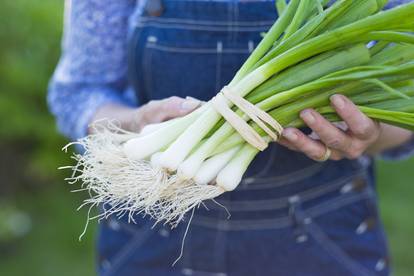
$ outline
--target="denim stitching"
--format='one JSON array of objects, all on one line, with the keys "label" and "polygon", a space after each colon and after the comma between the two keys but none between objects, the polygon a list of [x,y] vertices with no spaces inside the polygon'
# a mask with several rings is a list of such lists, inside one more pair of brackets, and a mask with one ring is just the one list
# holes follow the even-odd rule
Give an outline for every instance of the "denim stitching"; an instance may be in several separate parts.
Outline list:
[{"label": "denim stitching", "polygon": [[[246,211],[269,210],[274,210],[279,209],[286,208],[290,197],[281,198],[266,200],[261,200],[229,201],[221,200],[220,203],[224,205],[230,211]],[[314,199],[329,192],[332,192],[336,190],[352,180],[354,178],[359,176],[360,174],[351,176],[345,177],[335,181],[335,183],[330,185],[321,185],[317,187],[309,189],[297,194],[304,202]],[[220,207],[214,205],[209,208],[214,209],[220,209]]]},{"label": "denim stitching", "polygon": [[[217,54],[217,48],[191,48],[177,47],[167,46],[156,44],[152,44],[152,43],[147,46],[147,47],[153,49],[161,51],[170,52],[184,53],[205,54]],[[222,53],[243,54],[247,54],[249,50],[245,49],[227,48],[223,48]]]},{"label": "denim stitching", "polygon": [[152,90],[152,52],[153,52],[149,46],[150,44],[147,37],[147,39],[143,52],[142,62],[143,64],[143,70],[145,70],[146,71],[141,73],[143,73],[143,81],[144,81],[143,85],[145,86],[146,92],[146,93],[150,94]]},{"label": "denim stitching", "polygon": [[374,276],[374,274],[370,272],[365,268],[353,260],[336,244],[329,238],[317,224],[311,223],[306,226],[308,232],[328,254],[334,258],[338,262],[341,264],[354,275],[359,276]]},{"label": "denim stitching", "polygon": [[[187,267],[182,269],[182,274],[185,275],[189,275],[206,276],[227,276],[227,273],[223,272],[210,272],[198,270],[192,269]],[[186,270],[188,270],[188,272],[183,272]]]},{"label": "denim stitching", "polygon": [[274,24],[274,21],[268,20],[270,21],[233,21],[235,22],[228,21],[206,20],[200,20],[188,19],[176,18],[158,17],[154,17],[142,16],[138,17],[135,23],[143,22],[168,23],[176,23],[186,25],[195,25],[218,26],[224,26],[235,25],[245,27],[243,26],[254,27],[268,27]]},{"label": "denim stitching", "polygon": [[216,71],[215,82],[216,82],[215,86],[215,90],[218,91],[219,91],[221,83],[221,75],[222,61],[223,45],[222,41],[218,41],[216,51],[217,51],[216,62]]},{"label": "denim stitching", "polygon": [[[345,198],[336,199],[325,202],[318,205],[310,208],[304,211],[307,213],[312,217],[317,217],[323,214],[325,214],[331,211],[335,211],[338,207],[352,203],[354,198],[344,197]],[[362,200],[365,199],[371,199],[372,195],[368,190],[364,192],[357,195],[358,199]]]},{"label": "denim stitching", "polygon": [[135,235],[138,232],[144,231],[143,230],[147,224],[148,223],[144,223],[144,224],[140,226],[137,224],[132,222],[133,225],[132,226],[130,222],[121,221],[123,220],[116,218],[110,218],[116,220],[117,223],[119,224],[120,230],[123,230],[131,234],[131,235]]},{"label": "denim stitching", "polygon": [[206,217],[198,217],[193,219],[193,223],[198,226],[209,228],[216,229],[223,231],[236,231],[257,230],[274,229],[278,229],[287,227],[291,225],[291,218],[286,216],[281,218],[262,220],[250,220],[228,221],[230,222],[225,224],[219,223],[223,221],[222,219],[218,219]]},{"label": "denim stitching", "polygon": [[235,1],[231,1],[231,17],[232,15],[231,22],[231,30],[230,34],[231,38],[231,41],[236,41],[237,33],[237,28],[235,25],[238,20],[238,16],[237,9],[238,3]]},{"label": "denim stitching", "polygon": [[[237,231],[258,230],[275,229],[279,229],[291,226],[292,222],[291,217],[288,216],[270,219],[246,220],[237,220],[228,221],[228,223],[223,226],[220,222],[224,219],[219,219],[203,216],[199,216],[194,218],[192,223],[196,225],[208,228],[217,229],[224,231]],[[334,208],[328,209],[329,208],[323,209],[321,208],[319,212],[308,212],[309,208],[303,211],[312,218],[316,218],[328,212],[333,211],[351,204],[368,198],[366,193],[360,194],[346,195],[346,199],[340,200],[336,198],[329,201]]]},{"label": "denim stitching", "polygon": [[[187,275],[193,275],[192,273],[196,273],[194,275],[210,275],[223,276],[228,275],[224,272],[210,272],[198,270],[192,268],[192,264],[190,256],[192,255],[192,251],[189,250],[192,248],[184,248],[184,252],[182,264],[182,274]],[[226,254],[219,250],[216,251],[217,246],[220,245],[224,247],[224,252],[226,251],[226,243],[223,241],[221,241],[223,238],[226,239],[226,233],[223,232],[216,229],[213,229],[216,231],[214,231],[216,236],[214,250],[216,250],[212,253],[214,257],[214,261],[217,261],[218,255],[216,256],[215,252],[217,252],[221,252],[222,254]],[[190,245],[191,241],[190,239],[191,235],[191,231],[187,237],[187,241]],[[223,225],[221,224],[226,224],[228,222],[223,220],[224,221],[219,221],[218,224]],[[191,270],[187,273],[184,273],[185,270]],[[225,267],[222,267],[223,270],[225,270]]]},{"label": "denim stitching", "polygon": [[[162,29],[170,29],[189,30],[212,31],[216,31],[227,32],[230,25],[225,27],[202,26],[191,25],[185,26],[187,25],[173,24],[175,23],[168,24],[164,24],[152,22],[139,22],[133,27],[156,27]],[[239,33],[240,32],[263,32],[268,30],[270,26],[269,24],[269,26],[261,27],[248,27],[238,28]]]},{"label": "denim stitching", "polygon": [[[322,170],[324,168],[324,164],[316,163],[303,169],[298,170],[288,174],[270,177],[255,179],[251,182],[249,180],[249,185],[243,185],[238,189],[243,190],[256,190],[261,189],[278,187],[283,186],[306,179]],[[245,178],[242,182],[242,185],[246,180]],[[250,184],[255,184],[251,186]]]}]

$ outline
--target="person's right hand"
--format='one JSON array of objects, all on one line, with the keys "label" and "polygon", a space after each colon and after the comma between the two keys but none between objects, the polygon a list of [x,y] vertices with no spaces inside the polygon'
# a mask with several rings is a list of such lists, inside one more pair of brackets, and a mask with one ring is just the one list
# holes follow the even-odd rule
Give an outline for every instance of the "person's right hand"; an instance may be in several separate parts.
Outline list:
[{"label": "person's right hand", "polygon": [[175,96],[174,96],[161,100],[157,100],[151,101],[141,107],[137,109],[137,116],[139,119],[139,129],[149,124],[160,123],[172,119],[183,116],[191,112],[200,106],[201,101],[193,98],[186,98],[186,99]]},{"label": "person's right hand", "polygon": [[[153,100],[138,108],[134,108],[118,105],[107,105],[100,108],[96,113],[93,119],[94,122],[105,119],[118,121],[123,129],[134,132],[139,132],[145,125],[163,122],[177,117],[181,117],[191,112],[201,105],[201,101],[193,98],[183,98],[174,96],[160,100]],[[91,127],[90,132],[93,131]]]}]

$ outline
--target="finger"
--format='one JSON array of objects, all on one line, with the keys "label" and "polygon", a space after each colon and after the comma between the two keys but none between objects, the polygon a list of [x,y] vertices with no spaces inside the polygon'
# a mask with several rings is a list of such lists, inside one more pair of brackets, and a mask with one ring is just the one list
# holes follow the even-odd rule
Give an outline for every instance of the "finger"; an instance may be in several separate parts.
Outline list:
[{"label": "finger", "polygon": [[[348,128],[348,127],[345,122],[341,121],[342,122],[333,122],[332,124],[344,132],[347,132]],[[308,136],[311,138],[315,140],[320,140],[320,138],[316,133],[312,131],[312,133]]]},{"label": "finger", "polygon": [[185,99],[178,97],[174,96],[161,101],[159,109],[159,115],[161,120],[163,121],[183,116],[191,112],[197,108],[200,104],[201,102],[197,100],[193,99]]},{"label": "finger", "polygon": [[293,151],[298,151],[298,149],[291,143],[286,138],[282,137],[280,137],[277,141],[277,143]]},{"label": "finger", "polygon": [[336,149],[342,151],[347,151],[352,144],[352,138],[328,121],[318,113],[311,109],[306,109],[300,113],[300,116],[305,123],[309,126],[325,145],[332,149]]},{"label": "finger", "polygon": [[359,110],[357,106],[349,100],[349,99],[342,95],[333,95],[330,99],[333,107],[339,115],[344,121],[348,126],[351,133],[356,137],[363,140],[369,140],[377,134],[377,130],[376,123]]},{"label": "finger", "polygon": [[[287,128],[282,132],[283,137],[294,147],[305,154],[310,158],[316,161],[320,161],[324,157],[326,153],[327,147],[323,144],[310,138],[297,129],[293,128]],[[337,151],[332,149],[331,159],[336,160],[342,159],[342,155]]]}]

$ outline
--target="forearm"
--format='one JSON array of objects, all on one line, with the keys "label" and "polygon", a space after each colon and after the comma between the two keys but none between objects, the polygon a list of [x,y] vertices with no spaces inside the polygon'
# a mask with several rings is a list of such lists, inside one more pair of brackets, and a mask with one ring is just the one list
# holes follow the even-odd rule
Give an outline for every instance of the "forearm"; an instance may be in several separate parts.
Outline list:
[{"label": "forearm", "polygon": [[371,155],[375,155],[387,150],[400,146],[407,142],[413,138],[413,132],[408,130],[393,126],[386,124],[381,123],[380,128],[381,132],[378,139],[372,146],[368,148],[366,152]]}]

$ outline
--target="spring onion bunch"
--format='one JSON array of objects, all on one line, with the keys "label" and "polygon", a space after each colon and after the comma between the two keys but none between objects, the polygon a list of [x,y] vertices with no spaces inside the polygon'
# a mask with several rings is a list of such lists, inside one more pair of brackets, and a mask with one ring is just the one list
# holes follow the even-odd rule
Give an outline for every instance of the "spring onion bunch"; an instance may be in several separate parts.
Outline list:
[{"label": "spring onion bunch", "polygon": [[[298,115],[304,108],[314,108],[332,122],[341,120],[329,105],[329,96],[339,93],[350,97],[367,116],[379,121],[414,130],[414,37],[414,3],[403,5],[387,11],[381,11],[386,0],[338,0],[328,7],[325,0],[277,0],[276,5],[280,16],[227,86],[231,91],[267,113],[283,127],[293,126],[298,127],[304,126]],[[91,197],[84,202],[92,207],[103,204],[105,210],[100,216],[128,214],[133,220],[133,214],[144,213],[159,221],[170,223],[174,226],[183,219],[184,214],[205,200],[214,198],[237,187],[249,165],[260,150],[248,143],[232,125],[222,117],[210,101],[185,117],[146,127],[138,134],[120,130],[116,127],[100,128],[95,133],[77,142],[85,148],[84,154],[74,154],[77,166],[71,167],[74,173],[69,180],[73,183],[81,180],[83,189],[90,192]],[[267,142],[272,141],[266,131],[236,106],[227,101],[228,106],[245,121]]]}]

